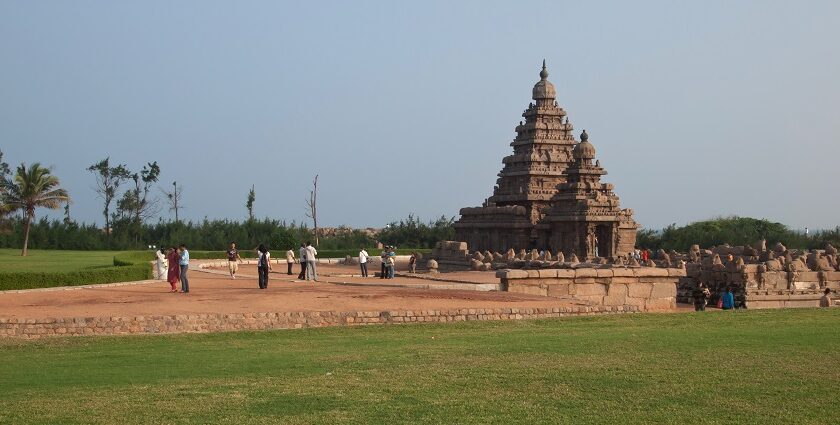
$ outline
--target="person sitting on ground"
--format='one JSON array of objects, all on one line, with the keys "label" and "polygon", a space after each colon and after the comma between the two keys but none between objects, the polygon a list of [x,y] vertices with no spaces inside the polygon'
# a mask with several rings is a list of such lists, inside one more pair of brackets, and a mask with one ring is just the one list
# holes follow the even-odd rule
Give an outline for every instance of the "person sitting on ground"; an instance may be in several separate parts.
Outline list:
[{"label": "person sitting on ground", "polygon": [[228,266],[230,275],[232,279],[236,279],[236,274],[238,271],[238,265],[243,262],[238,251],[236,248],[236,243],[232,241],[229,246],[229,248],[226,252],[228,259]]},{"label": "person sitting on ground", "polygon": [[830,296],[831,290],[830,288],[826,288],[824,291],[824,295],[820,298],[819,305],[820,307],[824,307],[827,308],[832,306],[832,300]]},{"label": "person sitting on ground", "polygon": [[286,253],[287,271],[287,275],[292,275],[293,273],[293,266],[295,262],[295,256],[294,251],[293,249],[289,249]]},{"label": "person sitting on ground", "polygon": [[731,286],[722,294],[722,310],[729,310],[734,308],[734,296]]}]

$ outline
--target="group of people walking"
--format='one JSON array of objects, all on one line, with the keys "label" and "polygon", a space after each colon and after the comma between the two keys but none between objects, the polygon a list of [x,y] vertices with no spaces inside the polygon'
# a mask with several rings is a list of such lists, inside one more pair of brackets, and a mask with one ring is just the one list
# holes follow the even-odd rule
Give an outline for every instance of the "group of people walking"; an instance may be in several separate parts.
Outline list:
[{"label": "group of people walking", "polygon": [[[299,250],[301,269],[298,279],[310,281],[317,281],[317,250],[310,242],[302,243]],[[269,274],[272,270],[271,263],[271,254],[265,244],[261,244],[256,248],[257,258],[258,284],[260,289],[268,288]],[[237,267],[242,261],[241,257],[235,249],[235,243],[231,243],[231,248],[228,252],[228,260],[231,277],[235,280]],[[287,272],[288,276],[293,274],[293,266],[296,262],[294,249],[286,251]]]},{"label": "group of people walking", "polygon": [[[311,242],[301,243],[299,250],[300,273],[298,275],[298,280],[314,281],[318,281],[317,270],[317,249],[309,243]],[[295,260],[294,255],[294,251],[290,249],[286,253],[288,268],[287,275],[293,275],[292,270]]]},{"label": "group of people walking", "polygon": [[188,273],[190,256],[186,246],[182,244],[177,247],[173,246],[169,248],[162,248],[156,252],[157,259],[156,264],[156,274],[158,279],[166,279],[171,287],[170,292],[175,293],[179,292],[176,285],[180,282],[181,286],[180,293],[189,293],[189,288]]},{"label": "group of people walking", "polygon": [[[188,274],[190,254],[185,245],[181,243],[179,247],[162,248],[157,251],[156,278],[167,281],[171,287],[171,292],[189,293],[189,285]],[[293,266],[296,262],[300,262],[300,271],[297,277],[299,280],[318,281],[317,266],[317,249],[309,242],[301,243],[296,260],[294,249],[286,250],[287,275],[293,275]],[[267,289],[269,280],[269,274],[272,270],[270,253],[266,244],[261,244],[255,249],[257,261],[258,284],[260,289]],[[385,246],[380,253],[381,265],[380,279],[391,279],[395,278],[396,258],[396,246]],[[239,267],[243,260],[235,242],[231,242],[225,253],[227,259],[228,269],[231,279],[236,279]],[[368,277],[368,265],[371,261],[371,257],[363,246],[359,252],[358,259],[362,277]],[[409,260],[409,271],[413,273],[418,254],[412,253]],[[181,286],[180,292],[176,285],[180,282]]]}]

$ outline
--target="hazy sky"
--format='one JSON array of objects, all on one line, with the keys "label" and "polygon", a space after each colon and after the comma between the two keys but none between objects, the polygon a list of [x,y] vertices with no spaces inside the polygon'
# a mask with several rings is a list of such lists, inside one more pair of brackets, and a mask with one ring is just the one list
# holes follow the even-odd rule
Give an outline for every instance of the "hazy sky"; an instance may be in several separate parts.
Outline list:
[{"label": "hazy sky", "polygon": [[545,57],[561,105],[568,111],[577,133],[586,128],[623,206],[633,208],[641,225],[656,228],[727,214],[768,218],[795,226],[830,227],[840,224],[837,166],[840,155],[840,1],[557,2],[425,1],[408,2],[152,1],[0,1],[0,146],[10,164],[39,161],[53,167],[74,200],[72,211],[75,219],[104,223],[87,166],[106,156],[135,169],[152,160],[162,167],[162,185],[183,184],[187,218],[245,218],[247,190],[255,184],[257,216],[302,221],[312,178],[319,173],[319,212],[321,225],[381,226],[412,213],[424,219],[457,215],[459,207],[478,205],[489,196],[520,119]]}]

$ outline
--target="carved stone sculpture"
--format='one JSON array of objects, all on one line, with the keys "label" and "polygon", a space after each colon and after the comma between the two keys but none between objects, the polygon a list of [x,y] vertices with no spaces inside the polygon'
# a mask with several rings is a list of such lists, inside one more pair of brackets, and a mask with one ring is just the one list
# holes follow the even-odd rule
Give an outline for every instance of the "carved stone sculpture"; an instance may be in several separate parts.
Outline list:
[{"label": "carved stone sculpture", "polygon": [[491,263],[495,261],[496,260],[493,254],[489,251],[485,251],[483,254],[484,257],[483,262],[486,263]]},{"label": "carved stone sculpture", "polygon": [[511,262],[516,259],[516,254],[515,252],[511,247],[506,253],[504,258],[506,262]]},{"label": "carved stone sculpture", "polygon": [[766,278],[767,266],[764,264],[759,264],[757,267],[757,280],[758,288],[760,289],[764,289],[766,284]]}]

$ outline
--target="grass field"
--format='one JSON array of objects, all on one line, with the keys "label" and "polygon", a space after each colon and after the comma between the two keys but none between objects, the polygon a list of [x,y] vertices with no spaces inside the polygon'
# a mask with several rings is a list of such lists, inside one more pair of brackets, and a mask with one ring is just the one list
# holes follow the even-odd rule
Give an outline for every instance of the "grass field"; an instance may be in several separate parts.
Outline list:
[{"label": "grass field", "polygon": [[74,271],[113,266],[113,256],[118,252],[110,251],[75,251],[53,250],[30,250],[27,257],[21,257],[20,249],[0,249],[0,272],[59,272]]},{"label": "grass field", "polygon": [[250,333],[50,339],[34,342],[0,340],[0,423],[228,423],[325,423],[690,423],[815,424],[840,423],[840,409],[837,398],[840,387],[840,310],[792,310],[603,316],[551,320],[338,328]]}]

